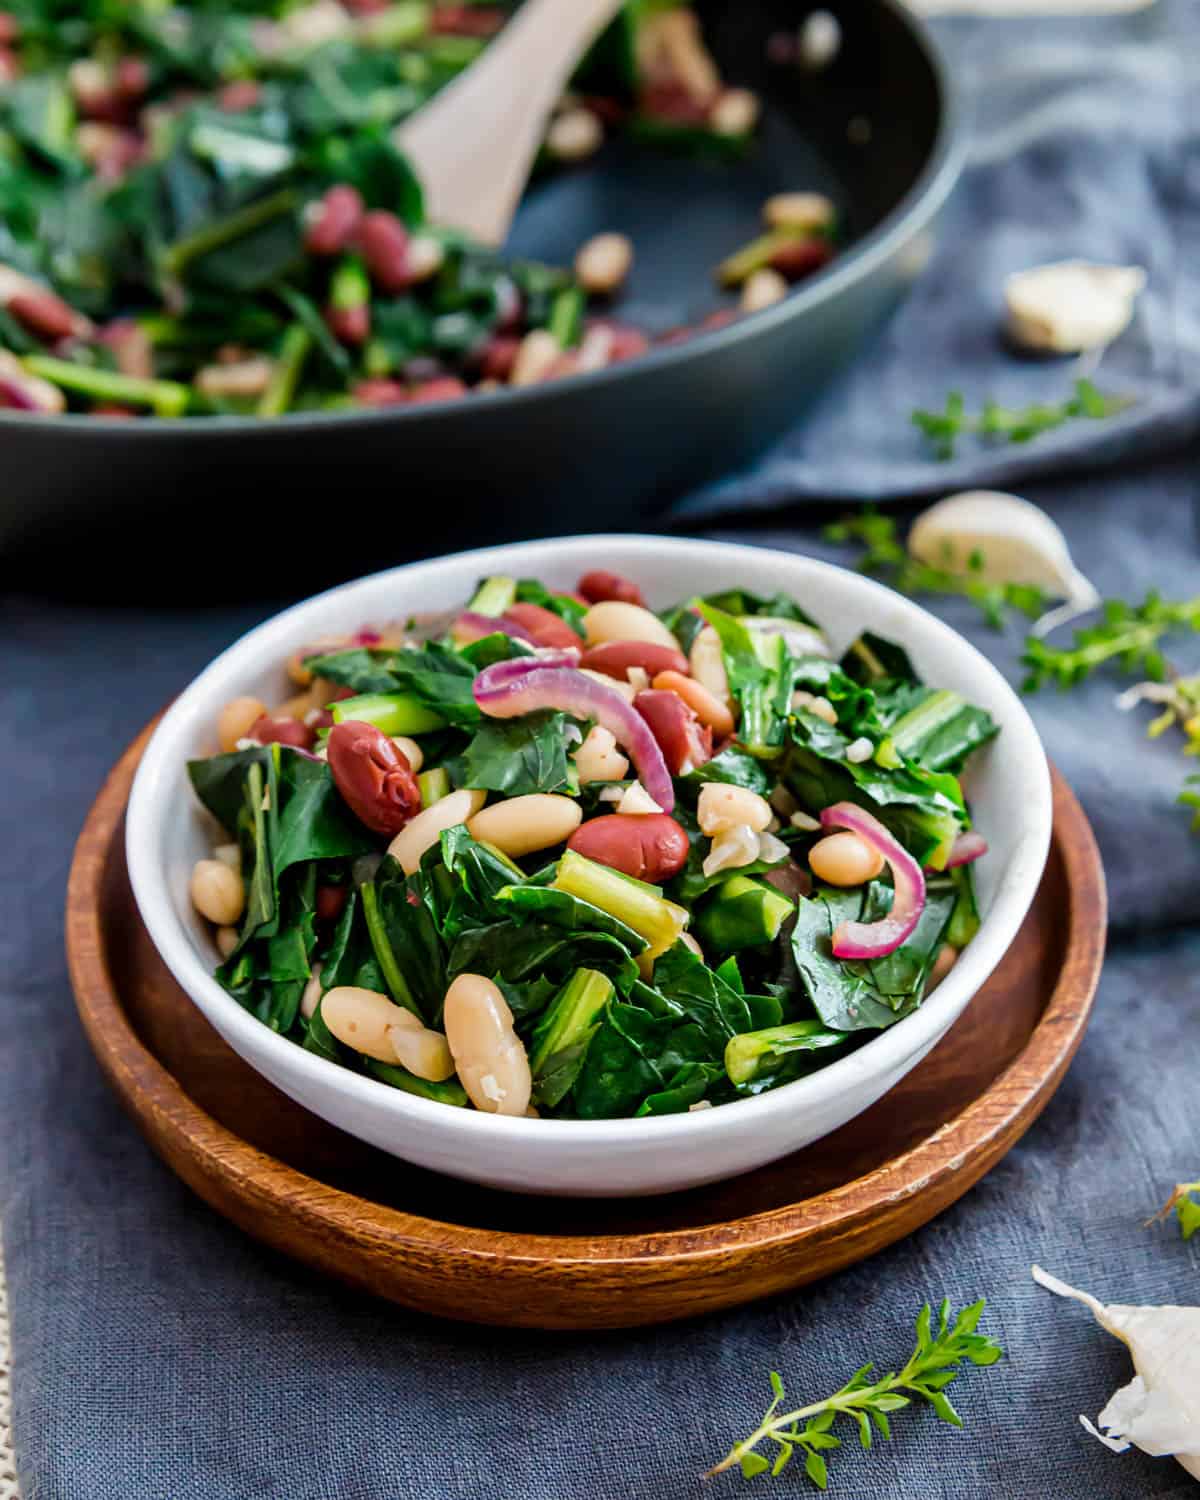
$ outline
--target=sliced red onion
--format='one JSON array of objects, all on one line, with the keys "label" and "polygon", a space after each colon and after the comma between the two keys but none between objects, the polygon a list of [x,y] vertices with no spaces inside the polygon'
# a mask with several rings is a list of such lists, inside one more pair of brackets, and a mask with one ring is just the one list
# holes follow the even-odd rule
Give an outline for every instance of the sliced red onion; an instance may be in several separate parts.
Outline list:
[{"label": "sliced red onion", "polygon": [[611,732],[619,745],[631,756],[645,790],[664,812],[671,812],[675,803],[673,784],[661,750],[645,721],[616,689],[601,684],[565,662],[544,656],[537,659],[498,663],[484,670],[474,681],[474,700],[487,716],[503,718],[516,717],[541,709],[555,709],[584,720],[593,720]]},{"label": "sliced red onion", "polygon": [[451,628],[456,640],[470,642],[498,633],[533,644],[533,637],[526,628],[514,622],[488,616],[472,611],[463,611],[457,615]]},{"label": "sliced red onion", "polygon": [[885,956],[900,947],[916,928],[925,905],[925,882],[920,866],[879,820],[862,808],[848,801],[824,808],[819,819],[824,829],[843,828],[855,833],[884,859],[891,869],[894,891],[891,909],[885,917],[873,923],[842,921],[833,933],[832,948],[835,956],[844,959],[869,960]]},{"label": "sliced red onion", "polygon": [[948,869],[972,862],[987,853],[989,847],[987,842],[978,832],[970,831],[959,834],[954,841],[944,867]]}]

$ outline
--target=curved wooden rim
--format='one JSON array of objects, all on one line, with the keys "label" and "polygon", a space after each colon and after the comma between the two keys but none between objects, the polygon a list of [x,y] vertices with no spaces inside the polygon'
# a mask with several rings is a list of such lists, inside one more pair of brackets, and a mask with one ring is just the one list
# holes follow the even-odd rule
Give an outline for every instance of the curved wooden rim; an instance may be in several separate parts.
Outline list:
[{"label": "curved wooden rim", "polygon": [[[191,1169],[182,1175],[205,1197],[205,1181],[233,1182],[245,1203],[286,1204],[287,1214],[331,1243],[349,1242],[396,1254],[412,1249],[516,1267],[616,1267],[634,1274],[664,1257],[701,1265],[752,1253],[771,1254],[797,1244],[819,1222],[823,1239],[839,1238],[870,1223],[876,1248],[888,1244],[887,1225],[918,1194],[932,1217],[980,1178],[1036,1119],[1062,1078],[1083,1036],[1104,955],[1106,898],[1102,864],[1089,824],[1064,779],[1052,769],[1056,852],[1063,861],[1070,904],[1063,962],[1046,1010],[1024,1049],[985,1092],[933,1134],[869,1174],[803,1201],[717,1224],[631,1235],[533,1235],[468,1227],[415,1215],[343,1193],[252,1147],[192,1102],[130,1027],[108,966],[102,922],[101,890],[112,841],[119,833],[133,775],[154,724],[135,739],[108,776],[79,837],[69,879],[66,930],[69,969],[81,1020],[101,1066],[124,1101],[136,1095],[154,1130],[182,1146]],[[1068,823],[1075,837],[1058,837]],[[863,1192],[876,1183],[878,1195]]]}]

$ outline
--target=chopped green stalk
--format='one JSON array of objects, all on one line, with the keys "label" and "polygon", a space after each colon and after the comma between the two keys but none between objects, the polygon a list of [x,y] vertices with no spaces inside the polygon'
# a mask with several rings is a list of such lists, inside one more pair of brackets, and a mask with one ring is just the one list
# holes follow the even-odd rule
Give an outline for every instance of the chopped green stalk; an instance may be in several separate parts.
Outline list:
[{"label": "chopped green stalk", "polygon": [[331,710],[335,723],[351,721],[371,723],[389,736],[422,734],[445,727],[445,720],[414,697],[403,694],[365,694],[333,703]]},{"label": "chopped green stalk", "polygon": [[423,1079],[400,1066],[393,1066],[374,1059],[367,1058],[365,1063],[368,1074],[380,1081],[416,1096],[442,1103],[465,1108],[469,1102],[465,1090],[456,1078],[440,1082],[434,1082]]},{"label": "chopped green stalk", "polygon": [[352,311],[369,304],[371,287],[364,263],[358,256],[348,256],[340,262],[333,275],[330,286],[330,302],[333,308],[339,311]]},{"label": "chopped green stalk", "polygon": [[270,380],[259,401],[256,414],[262,418],[282,416],[289,409],[293,400],[303,366],[312,346],[312,336],[301,323],[293,323],[285,332]]},{"label": "chopped green stalk", "polygon": [[517,593],[517,583],[515,579],[504,575],[496,575],[483,580],[467,607],[470,612],[492,617],[502,615],[515,602]]},{"label": "chopped green stalk", "polygon": [[367,47],[389,50],[400,48],[425,36],[429,22],[429,7],[421,0],[403,0],[379,12],[362,16],[355,37]]},{"label": "chopped green stalk", "polygon": [[425,43],[425,54],[434,64],[447,69],[461,70],[469,66],[483,51],[487,44],[485,39],[449,34],[431,36]]},{"label": "chopped green stalk", "polygon": [[956,890],[956,900],[943,940],[960,951],[974,938],[981,924],[975,897],[972,865],[966,864],[955,868],[949,873]]},{"label": "chopped green stalk", "polygon": [[686,927],[689,912],[665,899],[657,888],[592,861],[572,850],[567,850],[562,857],[552,887],[587,901],[614,916],[647,940],[650,946],[642,957],[642,962],[650,962],[672,947]]},{"label": "chopped green stalk", "polygon": [[904,759],[919,760],[922,745],[951,723],[964,709],[964,701],[960,695],[950,690],[940,690],[931,693],[926,699],[896,721],[886,739],[877,747],[874,758],[877,764],[889,769],[898,769]]},{"label": "chopped green stalk", "polygon": [[295,188],[284,188],[248,204],[224,218],[203,224],[200,228],[169,246],[163,251],[160,262],[162,272],[169,277],[177,277],[191,261],[256,230],[268,223],[293,211],[299,205],[299,194]]},{"label": "chopped green stalk", "polygon": [[449,777],[445,768],[436,768],[419,774],[417,779],[420,791],[422,808],[427,808],[447,796],[451,790]]},{"label": "chopped green stalk", "polygon": [[364,915],[371,945],[392,997],[396,1002],[424,1020],[405,977],[398,964],[379,909],[377,895],[373,881],[361,885],[360,891]]},{"label": "chopped green stalk", "polygon": [[766,266],[780,250],[799,241],[808,241],[814,237],[812,231],[785,227],[761,236],[743,247],[720,264],[717,269],[717,277],[722,285],[731,286],[740,284],[756,271]]},{"label": "chopped green stalk", "polygon": [[846,1040],[846,1034],[827,1030],[819,1020],[805,1020],[735,1036],[727,1043],[725,1051],[725,1068],[731,1083],[738,1084],[749,1082],[790,1053],[819,1050],[839,1045]]},{"label": "chopped green stalk", "polygon": [[188,406],[191,394],[188,387],[176,382],[139,378],[37,354],[25,356],[22,363],[28,371],[68,391],[89,397],[97,401],[134,406],[149,406],[160,417],[180,416]]},{"label": "chopped green stalk", "polygon": [[559,1104],[569,1091],[577,1077],[587,1047],[614,992],[612,981],[598,971],[582,968],[577,970],[542,1015],[531,1037],[530,1066],[534,1081],[534,1095],[539,1104],[549,1107]]},{"label": "chopped green stalk", "polygon": [[551,309],[548,330],[564,350],[578,343],[582,332],[585,298],[583,290],[575,285],[564,289],[555,296]]},{"label": "chopped green stalk", "polygon": [[795,909],[794,902],[770,886],[745,876],[734,876],[721,883],[712,899],[707,902],[696,918],[696,933],[706,952],[729,954],[745,948],[763,945],[775,939],[784,921]]},{"label": "chopped green stalk", "polygon": [[363,365],[365,374],[373,378],[382,378],[391,374],[394,368],[394,362],[385,341],[372,339],[366,345],[363,352]]}]

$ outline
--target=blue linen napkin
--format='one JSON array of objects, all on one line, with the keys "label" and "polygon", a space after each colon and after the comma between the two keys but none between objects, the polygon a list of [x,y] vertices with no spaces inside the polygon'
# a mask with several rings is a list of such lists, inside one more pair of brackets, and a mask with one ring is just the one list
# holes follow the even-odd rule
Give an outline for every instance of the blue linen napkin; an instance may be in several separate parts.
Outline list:
[{"label": "blue linen napkin", "polygon": [[[0,894],[0,1196],[12,1309],[15,1435],[25,1500],[398,1500],[435,1494],[445,1500],[562,1500],[585,1492],[607,1500],[709,1500],[742,1487],[736,1475],[703,1484],[698,1475],[760,1418],[774,1367],[799,1399],[823,1396],[868,1357],[890,1368],[908,1355],[910,1320],[924,1299],[990,1297],[986,1323],[1010,1355],[993,1373],[968,1372],[953,1392],[967,1431],[940,1426],[926,1410],[898,1414],[894,1441],[863,1455],[853,1438],[831,1461],[831,1494],[959,1500],[985,1495],[1094,1500],[1192,1496],[1196,1488],[1171,1461],[1110,1454],[1079,1427],[1131,1373],[1123,1348],[1027,1279],[1032,1259],[1107,1300],[1200,1301],[1200,1244],[1142,1224],[1177,1179],[1200,1171],[1200,1121],[1195,1113],[1200,954],[1196,923],[1196,846],[1173,800],[1186,766],[1170,744],[1144,742],[1144,715],[1118,715],[1109,681],[1031,703],[1051,753],[1081,794],[1105,853],[1120,941],[1105,970],[1095,1020],[1064,1086],[1031,1133],[966,1199],[903,1244],[827,1282],[786,1298],[686,1325],[604,1336],[550,1336],[445,1325],[350,1294],[260,1248],[208,1211],[149,1153],[106,1089],[75,1020],[61,950],[61,911],[70,844],[108,767],[133,733],[216,652],[276,605],[193,613],[70,609],[12,595],[0,603],[7,658],[0,684]],[[1100,376],[1146,397],[1116,428],[1081,423],[1015,455],[1048,476],[1025,490],[1063,523],[1080,563],[1106,593],[1195,592],[1194,478],[1188,457],[1151,461],[1192,429],[1196,183],[1187,161],[1196,119],[1185,85],[1194,70],[1200,18],[1183,0],[1147,12],[1108,21],[943,24],[980,100],[985,142],[956,205],[944,256],[887,336],[803,429],[757,470],[701,497],[689,526],[735,497],[763,519],[705,533],[831,555],[811,511],[780,515],[780,502],[1016,481],[982,465],[937,468],[912,447],[906,409],[952,387],[1022,402],[1068,378],[1066,367],[1017,364],[990,340],[1001,270],[1070,253],[1139,261],[1151,268],[1150,326],[1110,352]],[[966,604],[937,606],[1015,677],[1020,636],[990,634]],[[1001,206],[1014,225],[998,249],[978,227]],[[1121,473],[1062,478],[1113,458],[1110,441],[1131,461]],[[804,1493],[803,1477],[789,1473],[777,1492]]]}]

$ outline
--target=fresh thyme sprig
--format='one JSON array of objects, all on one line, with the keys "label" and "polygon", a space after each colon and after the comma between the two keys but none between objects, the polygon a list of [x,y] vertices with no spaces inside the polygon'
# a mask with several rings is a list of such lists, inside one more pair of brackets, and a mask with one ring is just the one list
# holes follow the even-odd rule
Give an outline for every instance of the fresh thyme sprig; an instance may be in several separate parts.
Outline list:
[{"label": "fresh thyme sprig", "polygon": [[1099,624],[1075,630],[1071,647],[1054,647],[1037,638],[1028,639],[1022,661],[1029,671],[1024,684],[1025,691],[1035,691],[1049,680],[1063,689],[1072,687],[1112,660],[1126,672],[1141,674],[1152,682],[1163,682],[1169,670],[1158,642],[1172,630],[1200,631],[1200,598],[1171,602],[1152,590],[1139,606],[1116,600],[1106,601]]},{"label": "fresh thyme sprig", "polygon": [[1133,405],[1133,398],[1106,396],[1088,378],[1075,381],[1073,396],[1058,404],[1033,404],[1024,408],[1006,408],[991,400],[986,401],[978,415],[968,414],[961,392],[951,392],[941,411],[915,410],[910,418],[929,441],[937,458],[947,460],[953,457],[958,439],[973,433],[985,439],[1013,443],[1025,443],[1073,419],[1105,419]]},{"label": "fresh thyme sprig", "polygon": [[[777,1372],[770,1375],[773,1398],[760,1425],[708,1473],[716,1474],[738,1464],[747,1479],[770,1470],[773,1477],[781,1473],[798,1450],[804,1455],[806,1474],[819,1489],[826,1489],[828,1476],[824,1451],[840,1448],[842,1442],[831,1430],[839,1416],[854,1419],[862,1448],[871,1448],[874,1429],[884,1440],[891,1437],[889,1415],[909,1405],[916,1396],[928,1402],[940,1419],[960,1427],[962,1420],[944,1391],[957,1376],[964,1359],[977,1366],[990,1366],[1001,1358],[1003,1351],[991,1338],[975,1332],[985,1305],[984,1298],[962,1310],[951,1326],[949,1299],[941,1303],[935,1332],[928,1303],[916,1319],[916,1348],[902,1369],[871,1382],[873,1363],[864,1364],[833,1396],[782,1414],[778,1411],[786,1392]],[[756,1450],[767,1441],[775,1444],[773,1461]]]},{"label": "fresh thyme sprig", "polygon": [[911,557],[898,535],[895,519],[869,508],[824,527],[823,538],[838,544],[860,543],[865,549],[855,564],[859,570],[882,578],[898,591],[909,595],[931,594],[967,597],[981,612],[991,628],[1002,629],[1009,609],[1033,619],[1043,613],[1047,606],[1046,594],[1032,585],[987,583],[980,576],[984,559],[977,553],[970,558],[968,576],[947,572]]},{"label": "fresh thyme sprig", "polygon": [[1200,1229],[1200,1181],[1177,1184],[1171,1197],[1155,1217],[1160,1220],[1165,1219],[1174,1211],[1178,1220],[1182,1237],[1186,1241]]}]

